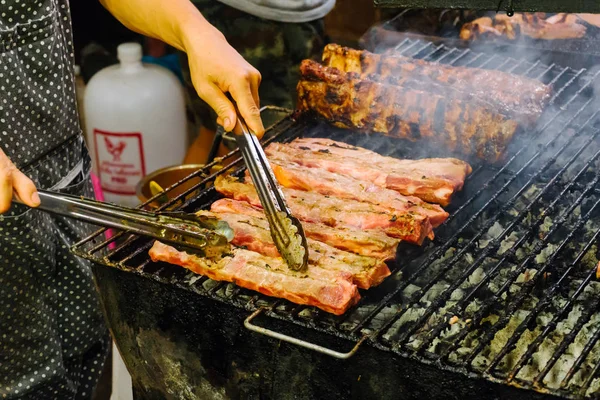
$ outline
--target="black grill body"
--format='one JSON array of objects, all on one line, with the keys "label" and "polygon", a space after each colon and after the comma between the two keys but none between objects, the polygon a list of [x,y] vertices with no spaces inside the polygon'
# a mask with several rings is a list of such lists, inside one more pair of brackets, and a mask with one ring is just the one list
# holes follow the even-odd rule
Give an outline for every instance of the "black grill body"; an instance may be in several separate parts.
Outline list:
[{"label": "black grill body", "polygon": [[[116,269],[99,266],[94,270],[111,330],[117,341],[117,345],[131,374],[137,398],[153,400],[178,399],[303,400],[354,400],[441,399],[551,399],[551,397],[479,379],[468,378],[461,374],[368,346],[364,346],[349,360],[340,360],[248,331],[242,323],[249,313],[243,309],[181,289],[175,289],[157,281]],[[343,351],[352,347],[353,343],[306,328],[263,318],[256,322],[282,332]]]},{"label": "black grill body", "polygon": [[[73,251],[96,262],[95,271],[110,327],[138,386],[158,398],[342,398],[489,398],[555,396],[571,398],[595,397],[600,383],[600,313],[600,286],[595,279],[600,229],[600,100],[600,72],[596,69],[577,69],[539,61],[478,53],[437,43],[406,39],[397,48],[405,55],[452,64],[496,69],[537,78],[554,86],[553,99],[534,130],[518,132],[503,162],[494,165],[431,146],[338,129],[304,114],[286,118],[268,131],[267,140],[288,141],[300,136],[332,138],[400,158],[455,156],[472,162],[473,172],[448,209],[452,216],[436,230],[436,240],[419,247],[401,243],[396,261],[390,264],[392,275],[378,287],[362,293],[362,302],[342,316],[332,316],[318,310],[263,296],[230,284],[211,281],[175,266],[150,262],[147,252],[151,244],[146,239],[115,237],[123,240],[114,250],[98,235],[80,242]],[[209,166],[196,174],[204,178],[202,183],[165,205],[191,212],[208,206],[220,196],[210,185],[217,173]],[[251,324],[341,352],[347,352],[357,343],[363,343],[351,358],[339,360],[246,330],[245,318],[261,310]],[[234,152],[227,159],[242,173],[240,157]]]}]

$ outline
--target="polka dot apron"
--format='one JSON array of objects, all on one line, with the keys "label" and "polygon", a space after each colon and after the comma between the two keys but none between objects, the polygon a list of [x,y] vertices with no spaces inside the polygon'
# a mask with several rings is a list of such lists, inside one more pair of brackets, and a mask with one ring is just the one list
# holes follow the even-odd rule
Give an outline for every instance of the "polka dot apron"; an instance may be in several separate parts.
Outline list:
[{"label": "polka dot apron", "polygon": [[[110,343],[103,321],[88,262],[71,255],[69,246],[94,230],[90,226],[14,204],[10,211],[0,217],[0,399],[89,399],[101,372]],[[0,0],[0,146],[13,162],[41,188],[90,197],[93,193],[89,177],[90,159],[83,141],[78,123],[72,65],[73,61],[68,0]]]}]

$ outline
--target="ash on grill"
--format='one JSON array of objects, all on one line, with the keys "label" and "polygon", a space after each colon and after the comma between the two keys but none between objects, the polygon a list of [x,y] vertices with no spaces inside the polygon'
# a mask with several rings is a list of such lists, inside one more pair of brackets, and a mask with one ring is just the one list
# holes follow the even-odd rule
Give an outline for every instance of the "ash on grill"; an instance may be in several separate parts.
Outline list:
[{"label": "ash on grill", "polygon": [[[600,86],[599,72],[498,57],[407,38],[397,48],[401,54],[443,63],[501,70],[536,78],[555,87],[550,105],[535,128],[513,143],[503,164],[495,167],[474,160],[474,170],[449,209],[451,216],[436,232],[436,240],[421,247],[401,244],[396,262],[389,265],[394,273],[378,287],[364,292],[360,303],[343,316],[336,317],[309,307],[299,306],[195,275],[177,267],[149,262],[147,252],[151,243],[139,238],[129,238],[115,250],[107,250],[109,240],[97,245],[90,237],[75,246],[76,253],[101,264],[133,272],[245,310],[257,310],[265,306],[267,316],[358,342],[368,335],[367,345],[471,376],[570,398],[591,397],[600,394],[600,285],[595,278],[599,255],[597,245],[600,234],[600,99],[594,95],[594,87]],[[410,158],[417,154],[420,144],[399,143],[390,138],[360,134],[336,128],[301,115],[297,120],[286,118],[267,133],[268,141],[289,141],[297,137],[325,137],[346,142],[398,158]],[[189,211],[207,207],[219,197],[210,185],[217,173],[210,175],[212,164],[196,175],[204,176],[203,182],[166,205]],[[241,165],[237,152],[227,158]]]}]

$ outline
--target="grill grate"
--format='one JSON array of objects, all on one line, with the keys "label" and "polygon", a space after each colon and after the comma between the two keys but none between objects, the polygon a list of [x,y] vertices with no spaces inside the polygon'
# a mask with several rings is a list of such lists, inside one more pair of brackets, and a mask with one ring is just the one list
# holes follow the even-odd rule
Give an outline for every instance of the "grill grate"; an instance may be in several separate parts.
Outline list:
[{"label": "grill grate", "polygon": [[[395,49],[402,54],[444,63],[501,70],[533,77],[554,85],[554,94],[549,107],[533,132],[521,132],[509,149],[506,161],[501,166],[492,166],[472,160],[475,169],[450,207],[451,216],[436,232],[436,240],[421,247],[400,244],[397,262],[389,264],[393,274],[378,287],[364,292],[361,302],[344,316],[336,317],[315,309],[263,296],[228,283],[216,282],[170,265],[150,262],[147,252],[151,243],[147,240],[118,234],[109,240],[103,240],[101,231],[73,247],[76,253],[97,262],[180,287],[252,311],[266,306],[266,315],[358,342],[367,335],[372,346],[473,376],[572,398],[589,397],[600,392],[600,322],[600,283],[595,279],[600,231],[600,99],[593,94],[600,83],[599,72],[580,70],[510,57],[492,56],[407,38]],[[289,141],[297,137],[329,137],[396,157],[435,156],[443,153],[379,136],[353,133],[301,116],[297,121],[287,118],[269,130],[268,140]],[[163,206],[191,210],[208,207],[219,195],[209,185],[219,172],[210,173],[214,163],[192,176],[202,176],[202,182]],[[235,151],[225,159],[241,172],[241,160]],[[107,247],[116,241],[120,243],[113,250]]]}]

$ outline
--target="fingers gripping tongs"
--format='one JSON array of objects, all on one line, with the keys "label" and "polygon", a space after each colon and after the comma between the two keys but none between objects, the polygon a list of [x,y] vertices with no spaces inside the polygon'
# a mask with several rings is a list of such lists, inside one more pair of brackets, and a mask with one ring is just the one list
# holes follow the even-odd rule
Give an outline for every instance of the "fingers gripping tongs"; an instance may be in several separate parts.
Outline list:
[{"label": "fingers gripping tongs", "polygon": [[[229,241],[233,240],[233,232],[227,223],[214,218],[181,212],[152,212],[129,208],[70,195],[42,190],[38,190],[40,204],[38,208],[49,213],[61,215],[107,228],[115,228],[131,233],[153,238],[182,250],[203,256],[212,257],[219,256],[230,250]],[[18,198],[16,202],[22,203]]]},{"label": "fingers gripping tongs", "polygon": [[235,138],[256,189],[269,224],[272,238],[279,252],[290,268],[294,270],[302,270],[308,265],[308,249],[306,237],[303,228],[298,219],[293,216],[287,206],[283,195],[260,143],[257,137],[250,132],[236,107],[237,115],[237,121],[235,129]]}]

